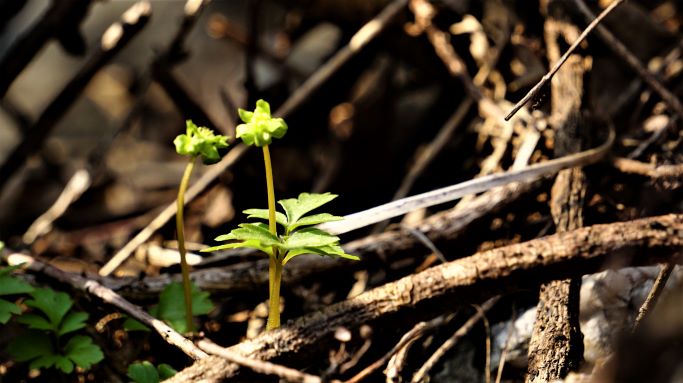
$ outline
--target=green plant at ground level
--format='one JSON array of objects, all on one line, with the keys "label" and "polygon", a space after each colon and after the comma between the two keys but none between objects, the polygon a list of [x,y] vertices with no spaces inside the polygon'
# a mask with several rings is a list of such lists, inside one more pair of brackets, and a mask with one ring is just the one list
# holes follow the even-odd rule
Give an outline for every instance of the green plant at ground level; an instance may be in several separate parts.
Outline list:
[{"label": "green plant at ground level", "polygon": [[136,383],[158,383],[175,375],[177,371],[167,364],[162,363],[156,367],[151,363],[147,361],[130,364],[126,375]]},{"label": "green plant at ground level", "polygon": [[[11,275],[11,272],[22,266],[20,265],[16,265],[0,269],[0,296],[8,296],[20,294],[30,293],[34,290],[32,286],[16,276]],[[6,324],[13,314],[17,315],[21,313],[21,308],[14,303],[0,298],[0,324]],[[2,250],[2,242],[0,242],[0,250]]]},{"label": "green plant at ground level", "polygon": [[213,131],[205,127],[199,127],[189,120],[186,120],[186,134],[181,134],[174,139],[174,143],[177,153],[181,155],[189,156],[190,158],[186,167],[178,190],[177,203],[176,223],[178,246],[180,255],[185,307],[185,317],[187,332],[193,332],[192,312],[193,314],[191,291],[189,275],[189,268],[186,258],[186,251],[184,237],[184,221],[183,217],[184,205],[184,198],[194,166],[197,157],[200,156],[205,164],[212,164],[220,161],[220,155],[218,149],[228,148],[227,137],[220,135],[215,135]]},{"label": "green plant at ground level", "polygon": [[[267,330],[275,329],[280,326],[280,317],[279,306],[281,278],[283,266],[290,260],[300,254],[309,253],[357,260],[358,257],[345,253],[339,245],[339,238],[321,230],[311,226],[326,222],[339,220],[343,218],[324,213],[306,216],[309,212],[331,201],[338,196],[329,193],[321,194],[301,193],[297,199],[287,199],[278,201],[286,213],[276,212],[271,159],[269,147],[273,137],[281,138],[286,134],[288,127],[282,118],[272,118],[269,104],[263,100],[258,100],[254,112],[238,109],[239,116],[244,123],[237,126],[236,131],[237,138],[241,138],[245,144],[261,147],[263,151],[265,169],[268,209],[249,209],[245,211],[249,218],[263,219],[268,221],[268,225],[261,223],[242,223],[228,234],[217,237],[217,241],[231,241],[230,243],[213,247],[202,251],[212,251],[231,248],[246,247],[260,250],[269,255],[269,311]],[[277,229],[278,224],[284,227],[284,235],[279,235]]]},{"label": "green plant at ground level", "polygon": [[30,368],[35,369],[55,367],[66,373],[71,373],[75,365],[87,369],[104,358],[102,351],[92,340],[89,336],[77,334],[70,337],[65,336],[85,327],[88,313],[71,310],[74,301],[65,293],[57,292],[48,288],[38,288],[31,292],[32,299],[27,300],[25,304],[34,309],[34,313],[24,313],[18,317],[18,322],[27,325],[29,331],[14,339],[9,343],[7,352],[20,362],[30,361]]},{"label": "green plant at ground level", "polygon": [[[171,283],[165,287],[159,297],[159,304],[151,308],[150,314],[166,322],[178,332],[183,333],[190,331],[185,319],[185,307],[183,298],[184,294],[184,286],[180,283]],[[195,316],[207,314],[213,310],[214,306],[209,297],[209,293],[202,291],[195,285],[191,284],[192,315]]]}]

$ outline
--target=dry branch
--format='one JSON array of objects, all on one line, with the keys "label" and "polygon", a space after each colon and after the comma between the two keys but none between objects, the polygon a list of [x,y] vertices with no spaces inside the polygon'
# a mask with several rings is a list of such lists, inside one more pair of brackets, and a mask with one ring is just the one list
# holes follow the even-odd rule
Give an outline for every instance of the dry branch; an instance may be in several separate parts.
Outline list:
[{"label": "dry branch", "polygon": [[[292,361],[295,353],[299,358],[310,356],[328,341],[338,326],[350,328],[378,319],[410,313],[415,320],[460,303],[480,301],[504,291],[527,288],[552,280],[596,272],[619,260],[621,265],[637,265],[658,263],[663,260],[680,262],[680,250],[683,245],[683,215],[667,215],[625,222],[597,225],[557,234],[476,254],[408,276],[294,321],[280,328],[229,348],[247,357],[270,361],[275,359]],[[235,375],[240,367],[219,358],[209,357],[180,372],[167,382],[216,382]]]}]

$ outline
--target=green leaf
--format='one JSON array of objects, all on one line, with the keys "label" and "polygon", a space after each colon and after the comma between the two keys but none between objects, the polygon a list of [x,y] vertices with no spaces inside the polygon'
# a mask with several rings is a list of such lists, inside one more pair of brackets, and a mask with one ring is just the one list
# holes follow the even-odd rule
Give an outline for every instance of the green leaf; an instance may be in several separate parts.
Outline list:
[{"label": "green leaf", "polygon": [[11,302],[7,301],[3,299],[0,299],[0,324],[5,324],[10,320],[12,313],[17,315],[21,313],[20,307]]},{"label": "green leaf", "polygon": [[38,288],[33,291],[32,294],[33,299],[26,301],[26,305],[37,309],[43,312],[49,320],[53,329],[57,329],[64,316],[69,310],[73,304],[73,302],[67,293],[57,292],[48,288]]},{"label": "green leaf", "polygon": [[305,247],[319,247],[339,243],[339,237],[335,236],[316,228],[304,228],[287,237],[284,242],[284,247],[287,249],[291,249]]},{"label": "green leaf", "polygon": [[49,337],[42,332],[36,331],[29,331],[11,340],[7,347],[7,351],[17,362],[25,362],[42,356],[53,355],[54,351],[53,345]]},{"label": "green leaf", "polygon": [[314,214],[316,215],[305,216],[301,218],[294,224],[289,226],[289,231],[293,231],[298,228],[304,226],[308,226],[315,225],[327,222],[343,220],[345,218],[338,216],[334,216],[330,214],[326,213]]},{"label": "green leaf", "polygon": [[286,122],[281,118],[272,118],[269,104],[263,100],[258,100],[254,112],[238,109],[239,116],[244,123],[236,126],[236,137],[242,139],[245,144],[262,147],[271,143],[273,138],[282,138],[286,133],[288,128]]},{"label": "green leaf", "polygon": [[250,248],[264,252],[268,255],[272,255],[272,246],[262,246],[259,241],[251,240],[247,240],[249,241],[238,242],[215,246],[207,248],[201,250],[201,252],[210,252],[228,249],[241,248]]},{"label": "green leaf", "polygon": [[61,336],[71,332],[76,331],[86,326],[85,322],[89,316],[86,312],[74,312],[72,311],[66,316],[62,322],[58,332],[57,333],[58,336]]},{"label": "green leaf", "polygon": [[68,341],[64,347],[64,352],[65,356],[75,363],[78,366],[84,369],[89,369],[94,364],[104,359],[104,355],[99,347],[92,340],[89,336],[79,335],[75,335]]},{"label": "green leaf", "polygon": [[[157,306],[155,316],[167,322],[178,332],[183,333],[188,331],[185,318],[185,309],[183,288],[181,283],[178,282],[167,285],[160,295],[159,300],[159,305]],[[208,314],[214,307],[209,298],[209,293],[201,290],[193,284],[191,284],[192,308],[193,315],[201,315]]]},{"label": "green leaf", "polygon": [[296,256],[303,254],[317,254],[322,256],[326,256],[336,258],[343,258],[351,260],[360,260],[360,257],[350,254],[345,253],[341,247],[335,243],[331,245],[316,247],[296,248],[287,252],[287,254],[283,260],[283,265]]},{"label": "green leaf", "polygon": [[18,294],[29,293],[33,291],[33,287],[29,284],[20,278],[9,274],[10,272],[20,267],[20,264],[15,266],[7,267],[0,270],[0,295],[9,295]]},{"label": "green leaf", "polygon": [[127,316],[123,323],[123,326],[124,330],[129,331],[141,331],[148,332],[150,331],[148,327],[142,323],[137,320]]},{"label": "green leaf", "polygon": [[51,323],[46,319],[42,316],[35,314],[29,314],[27,313],[20,316],[17,320],[20,323],[28,325],[28,327],[33,329],[53,331],[55,330],[55,328],[52,323]]},{"label": "green leaf", "polygon": [[151,363],[147,361],[142,362],[130,364],[126,375],[136,383],[160,383],[160,378],[159,374],[157,370]]},{"label": "green leaf", "polygon": [[284,209],[287,216],[289,226],[296,224],[299,219],[309,212],[331,201],[337,197],[337,195],[329,193],[318,194],[314,193],[302,193],[296,198],[286,199],[278,201],[278,202]]},{"label": "green leaf", "polygon": [[[248,215],[247,217],[248,219],[255,218],[262,219],[268,221],[269,219],[269,209],[248,209],[243,211],[243,213]],[[287,226],[287,219],[284,214],[280,212],[276,212],[276,223],[277,223],[283,226]]]},{"label": "green leaf", "polygon": [[41,356],[34,360],[30,364],[30,368],[35,369],[48,368],[54,366],[58,368],[67,374],[73,372],[73,363],[69,360],[61,355],[55,354]]},{"label": "green leaf", "polygon": [[167,364],[163,363],[158,365],[157,369],[159,373],[159,376],[162,381],[170,378],[174,376],[177,372],[173,367]]},{"label": "green leaf", "polygon": [[262,223],[246,223],[244,224],[240,224],[238,228],[232,230],[229,234],[216,237],[215,240],[220,241],[230,240],[257,241],[263,246],[279,246],[280,242],[279,238],[270,232],[268,226]]},{"label": "green leaf", "polygon": [[199,127],[190,120],[186,120],[186,134],[177,136],[174,140],[174,143],[177,153],[194,157],[201,156],[204,164],[212,164],[220,161],[220,156],[218,149],[228,147],[227,136],[217,135],[211,130],[205,127]]}]

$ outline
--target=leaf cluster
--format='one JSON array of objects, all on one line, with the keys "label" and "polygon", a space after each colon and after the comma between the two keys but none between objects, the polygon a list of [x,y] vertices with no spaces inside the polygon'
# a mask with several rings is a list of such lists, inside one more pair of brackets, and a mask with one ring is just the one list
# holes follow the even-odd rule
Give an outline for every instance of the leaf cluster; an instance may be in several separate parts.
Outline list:
[{"label": "leaf cluster", "polygon": [[[280,258],[283,265],[296,256],[303,254],[316,254],[324,256],[339,257],[354,260],[360,260],[357,256],[345,253],[339,244],[340,238],[312,226],[327,222],[340,220],[344,218],[326,213],[321,213],[310,215],[306,214],[335,199],[337,195],[329,193],[317,194],[302,193],[296,198],[286,199],[278,201],[284,212],[276,212],[276,222],[284,228],[284,234],[280,236],[271,233],[267,225],[261,222],[253,223],[243,223],[229,233],[216,238],[217,241],[231,241],[229,243],[209,248],[201,251],[213,251],[234,248],[253,248],[264,252],[273,257],[273,248],[278,249],[278,253],[283,254]],[[243,212],[250,218],[268,220],[269,214],[268,209],[248,209]]]},{"label": "leaf cluster", "polygon": [[[33,287],[18,277],[11,275],[11,273],[22,265],[16,265],[0,269],[0,296],[9,296],[30,293],[33,291]],[[17,315],[21,313],[21,309],[13,302],[4,299],[0,299],[0,324],[6,324],[13,314]],[[2,247],[0,241],[0,250]]]},{"label": "leaf cluster", "polygon": [[174,139],[174,143],[177,153],[183,155],[187,155],[193,157],[201,156],[204,164],[212,164],[218,162],[220,159],[219,149],[228,147],[227,137],[222,135],[215,135],[213,131],[205,127],[199,127],[190,120],[186,120],[186,134],[179,135]]},{"label": "leaf cluster", "polygon": [[58,292],[48,288],[38,288],[31,292],[31,298],[24,303],[33,309],[33,312],[23,314],[18,317],[17,322],[27,325],[29,331],[13,339],[8,346],[8,352],[19,362],[30,361],[30,368],[35,369],[55,367],[66,373],[71,373],[75,365],[85,369],[102,360],[104,356],[101,350],[88,335],[72,334],[85,327],[88,314],[84,312],[72,310],[73,301],[66,293]]},{"label": "leaf cluster", "polygon": [[[185,316],[184,296],[182,283],[178,282],[174,282],[166,286],[159,297],[159,304],[150,308],[150,314],[166,322],[170,326],[180,333],[185,333],[191,330],[187,328],[187,322]],[[214,306],[209,297],[209,293],[201,290],[191,282],[192,314],[195,316],[207,314],[213,310]]]},{"label": "leaf cluster", "polygon": [[126,375],[136,383],[158,383],[175,375],[177,371],[167,364],[162,363],[156,367],[151,363],[147,361],[130,364]]},{"label": "leaf cluster", "polygon": [[236,126],[236,137],[242,139],[245,144],[262,147],[271,143],[273,137],[280,139],[286,134],[288,127],[283,118],[272,118],[269,103],[261,99],[257,101],[254,112],[238,109],[239,118],[245,123]]}]

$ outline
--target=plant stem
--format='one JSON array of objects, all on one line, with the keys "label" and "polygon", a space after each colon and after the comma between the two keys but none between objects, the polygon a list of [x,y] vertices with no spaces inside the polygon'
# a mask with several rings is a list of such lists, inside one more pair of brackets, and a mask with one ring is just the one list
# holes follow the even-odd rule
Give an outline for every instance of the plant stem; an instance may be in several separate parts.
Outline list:
[{"label": "plant stem", "polygon": [[[279,327],[280,321],[279,304],[280,298],[279,294],[280,288],[281,274],[282,266],[281,261],[278,256],[277,248],[273,246],[272,251],[273,255],[270,259],[269,266],[269,292],[270,306],[267,324],[267,330],[271,330]],[[271,159],[268,145],[264,145],[263,150],[266,177],[269,217],[269,226],[270,232],[277,237],[276,216],[274,188]]]},{"label": "plant stem", "polygon": [[193,331],[192,309],[191,288],[189,276],[189,267],[186,258],[186,251],[184,237],[184,220],[183,216],[184,206],[184,196],[189,183],[190,177],[193,170],[196,157],[192,156],[186,167],[179,187],[177,199],[177,208],[176,221],[178,248],[180,256],[181,264],[182,279],[184,294],[185,307],[187,328],[189,332]]},{"label": "plant stem", "polygon": [[280,325],[280,290],[282,270],[283,268],[282,264],[279,260],[271,258],[271,263],[272,269],[270,273],[272,288],[270,293],[269,312],[266,329],[267,331],[277,329]]}]

